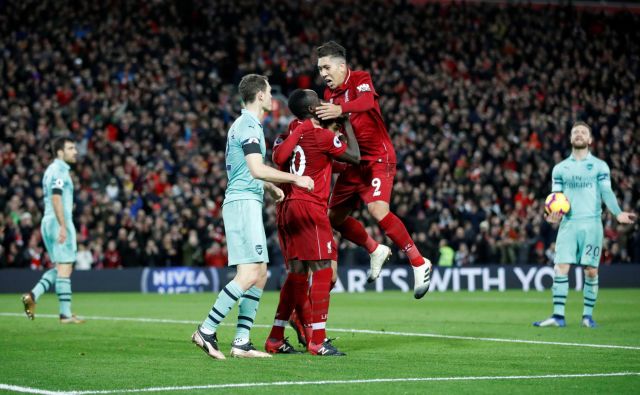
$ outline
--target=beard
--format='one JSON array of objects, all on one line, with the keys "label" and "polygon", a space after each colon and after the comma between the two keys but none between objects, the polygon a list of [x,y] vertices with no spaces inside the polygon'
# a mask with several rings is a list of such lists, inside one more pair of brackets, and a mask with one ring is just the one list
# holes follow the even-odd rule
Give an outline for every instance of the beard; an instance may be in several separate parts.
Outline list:
[{"label": "beard", "polygon": [[588,146],[589,145],[585,142],[582,142],[578,143],[572,143],[572,148],[575,149],[586,149]]}]

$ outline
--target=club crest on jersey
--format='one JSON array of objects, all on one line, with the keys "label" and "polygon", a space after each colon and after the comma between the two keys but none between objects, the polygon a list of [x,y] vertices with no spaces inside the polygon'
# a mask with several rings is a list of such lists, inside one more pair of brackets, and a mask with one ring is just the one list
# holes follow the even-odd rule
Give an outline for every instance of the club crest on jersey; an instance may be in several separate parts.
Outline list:
[{"label": "club crest on jersey", "polygon": [[327,242],[327,247],[328,253],[331,253],[332,252],[332,248],[331,241]]},{"label": "club crest on jersey", "polygon": [[371,88],[369,84],[365,83],[358,86],[357,85],[357,90],[360,92],[370,92],[371,90]]},{"label": "club crest on jersey", "polygon": [[340,148],[342,147],[342,143],[340,139],[339,140],[339,136],[335,136],[333,142],[333,143],[336,148]]},{"label": "club crest on jersey", "polygon": [[591,171],[593,168],[593,164],[590,163],[586,165],[588,171]]},{"label": "club crest on jersey", "polygon": [[256,252],[260,255],[262,255],[263,249],[262,245],[256,245],[255,248]]},{"label": "club crest on jersey", "polygon": [[61,179],[56,179],[54,183],[54,186],[57,188],[62,188],[64,184],[63,180]]}]

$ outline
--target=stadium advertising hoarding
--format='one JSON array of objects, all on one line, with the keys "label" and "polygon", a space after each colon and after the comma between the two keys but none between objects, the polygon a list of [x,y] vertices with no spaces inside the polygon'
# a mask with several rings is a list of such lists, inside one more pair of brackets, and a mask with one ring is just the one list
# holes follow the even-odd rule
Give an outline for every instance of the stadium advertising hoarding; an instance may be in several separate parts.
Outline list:
[{"label": "stadium advertising hoarding", "polygon": [[[178,267],[159,268],[155,267],[117,270],[83,271],[74,272],[74,292],[136,292],[169,294],[174,293],[219,292],[220,286],[235,276],[235,270],[229,269]],[[494,290],[519,289],[525,291],[542,291],[550,288],[553,280],[553,268],[549,266],[501,266],[495,265],[446,268],[436,267],[433,273],[431,287],[432,292],[452,291],[480,292]],[[337,293],[345,292],[352,293],[370,291],[381,292],[391,290],[409,292],[413,286],[412,272],[408,266],[390,266],[383,269],[379,278],[371,284],[366,283],[368,266],[339,267],[339,279],[333,291]],[[600,287],[605,288],[629,288],[640,287],[640,264],[604,266],[600,268]],[[0,271],[0,293],[19,293],[29,289],[40,276],[42,272],[26,270],[8,269]],[[283,268],[270,268],[266,290],[277,290],[284,279],[285,274]],[[581,289],[583,284],[583,274],[581,268],[573,268],[570,273],[570,288]]]}]

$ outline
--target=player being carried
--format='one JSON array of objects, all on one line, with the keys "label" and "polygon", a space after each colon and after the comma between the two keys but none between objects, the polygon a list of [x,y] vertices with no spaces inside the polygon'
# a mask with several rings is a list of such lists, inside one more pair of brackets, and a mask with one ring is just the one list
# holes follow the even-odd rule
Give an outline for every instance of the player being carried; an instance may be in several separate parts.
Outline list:
[{"label": "player being carried", "polygon": [[568,275],[571,263],[584,266],[585,278],[583,292],[583,304],[582,325],[591,328],[596,326],[592,316],[598,293],[598,270],[603,240],[603,226],[601,217],[603,201],[619,222],[627,225],[635,222],[636,214],[621,211],[611,187],[610,170],[607,163],[590,154],[588,146],[592,143],[591,128],[585,123],[579,121],[573,125],[570,136],[572,149],[572,155],[552,168],[552,192],[563,192],[571,204],[571,209],[566,215],[551,213],[546,218],[549,223],[557,223],[561,221],[556,241],[555,272],[552,290],[553,302],[553,315],[548,319],[532,324],[538,327],[565,327],[565,305],[569,289]]},{"label": "player being carried", "polygon": [[331,197],[329,215],[332,226],[347,239],[364,248],[371,254],[371,270],[368,281],[372,282],[378,277],[383,266],[392,254],[389,248],[373,240],[367,233],[363,225],[349,214],[357,207],[360,199],[364,201],[370,214],[396,245],[400,249],[408,256],[414,272],[414,298],[421,299],[429,289],[432,263],[421,255],[402,222],[396,215],[390,212],[389,204],[396,171],[396,155],[384,123],[371,77],[368,72],[351,70],[346,63],[346,50],[337,43],[330,41],[317,48],[318,66],[319,72],[327,86],[324,92],[324,99],[329,102],[318,107],[317,116],[323,120],[333,119],[348,114],[361,151],[361,163],[349,167],[339,175]]},{"label": "player being carried", "polygon": [[[301,121],[280,149],[293,153],[290,163],[290,172],[299,176],[309,176],[314,180],[315,191],[311,192],[294,186],[289,189],[281,209],[281,221],[284,225],[279,230],[284,233],[281,238],[284,242],[284,255],[288,262],[289,274],[281,292],[281,302],[278,307],[273,328],[264,346],[267,351],[273,353],[290,353],[294,352],[284,337],[284,327],[295,306],[302,306],[307,298],[306,290],[309,271],[313,272],[308,299],[310,303],[312,333],[307,348],[314,355],[329,356],[345,355],[336,349],[326,337],[325,325],[327,320],[333,271],[331,261],[337,260],[337,250],[327,215],[327,208],[331,184],[332,163],[334,159],[357,165],[360,159],[360,153],[356,139],[350,124],[346,126],[346,142],[335,132],[322,128],[314,113],[320,103],[317,94],[311,90],[296,90],[291,94],[288,104],[292,113]],[[292,298],[294,303],[285,303],[286,298]]]}]

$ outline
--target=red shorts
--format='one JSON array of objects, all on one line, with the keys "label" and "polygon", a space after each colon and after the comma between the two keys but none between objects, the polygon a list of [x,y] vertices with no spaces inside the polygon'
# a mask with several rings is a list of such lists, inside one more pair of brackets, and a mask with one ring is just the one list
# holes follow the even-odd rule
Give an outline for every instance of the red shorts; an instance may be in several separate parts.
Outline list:
[{"label": "red shorts", "polygon": [[358,197],[367,204],[376,201],[384,201],[390,204],[391,193],[396,172],[396,163],[368,162],[361,162],[361,165],[351,165],[339,175],[331,196],[329,207],[334,207],[349,202],[356,206]]},{"label": "red shorts", "polygon": [[282,217],[284,221],[285,234],[284,241],[287,258],[289,260],[314,261],[317,260],[337,260],[337,249],[325,206],[301,200],[289,200],[284,203]]}]

